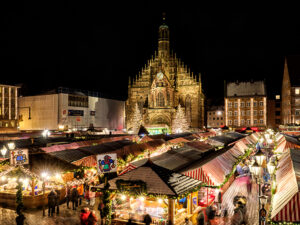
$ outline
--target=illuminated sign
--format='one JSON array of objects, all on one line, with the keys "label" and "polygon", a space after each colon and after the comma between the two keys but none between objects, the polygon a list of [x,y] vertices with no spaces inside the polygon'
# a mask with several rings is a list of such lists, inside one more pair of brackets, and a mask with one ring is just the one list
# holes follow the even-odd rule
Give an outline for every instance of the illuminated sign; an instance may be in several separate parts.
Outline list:
[{"label": "illuminated sign", "polygon": [[82,110],[68,110],[68,116],[84,116],[84,111]]},{"label": "illuminated sign", "polygon": [[28,149],[18,149],[16,150],[11,150],[10,153],[10,165],[20,165],[29,164]]}]

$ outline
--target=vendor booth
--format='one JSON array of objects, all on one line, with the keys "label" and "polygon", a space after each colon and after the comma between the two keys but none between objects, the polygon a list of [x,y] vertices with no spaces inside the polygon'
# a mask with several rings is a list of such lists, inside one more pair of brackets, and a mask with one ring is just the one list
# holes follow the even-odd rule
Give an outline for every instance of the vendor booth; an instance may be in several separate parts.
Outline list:
[{"label": "vendor booth", "polygon": [[109,181],[110,186],[109,189],[117,192],[112,202],[113,219],[112,223],[117,224],[124,224],[128,221],[129,217],[137,222],[142,222],[145,215],[148,214],[150,215],[154,224],[167,224],[167,220],[172,224],[182,224],[185,218],[191,216],[192,204],[193,199],[198,198],[192,194],[200,188],[202,182],[159,166],[148,160],[145,164],[113,179]]},{"label": "vendor booth", "polygon": [[273,223],[300,223],[300,149],[291,149],[283,154],[279,160],[278,165],[278,169],[276,173],[276,177],[277,183],[276,192],[273,198],[272,204],[271,219]]}]

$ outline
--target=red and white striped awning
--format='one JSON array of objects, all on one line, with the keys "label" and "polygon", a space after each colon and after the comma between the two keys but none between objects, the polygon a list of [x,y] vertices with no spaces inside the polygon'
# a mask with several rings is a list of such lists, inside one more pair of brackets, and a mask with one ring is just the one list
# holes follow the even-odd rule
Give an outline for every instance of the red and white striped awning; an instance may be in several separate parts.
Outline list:
[{"label": "red and white striped awning", "polygon": [[215,185],[213,181],[211,180],[207,174],[207,173],[204,172],[202,168],[197,168],[197,169],[190,171],[184,173],[184,175],[194,178],[194,179],[199,180],[207,184],[208,185]]},{"label": "red and white striped awning", "polygon": [[281,210],[272,220],[275,222],[299,222],[300,220],[300,192],[299,192],[294,195],[294,196]]},{"label": "red and white striped awning", "polygon": [[129,164],[119,175],[119,176],[128,172],[132,170],[137,168],[137,167],[131,164]]}]

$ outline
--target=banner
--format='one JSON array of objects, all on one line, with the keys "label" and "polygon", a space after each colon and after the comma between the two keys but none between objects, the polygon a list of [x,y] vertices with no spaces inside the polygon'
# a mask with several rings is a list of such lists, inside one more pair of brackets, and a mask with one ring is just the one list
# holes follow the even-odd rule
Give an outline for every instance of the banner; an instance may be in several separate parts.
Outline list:
[{"label": "banner", "polygon": [[10,153],[10,165],[20,165],[29,164],[28,149],[18,149],[16,150],[11,150]]},{"label": "banner", "polygon": [[96,156],[97,162],[97,169],[99,173],[108,173],[117,172],[117,154],[113,153],[111,154],[104,154],[98,155]]}]

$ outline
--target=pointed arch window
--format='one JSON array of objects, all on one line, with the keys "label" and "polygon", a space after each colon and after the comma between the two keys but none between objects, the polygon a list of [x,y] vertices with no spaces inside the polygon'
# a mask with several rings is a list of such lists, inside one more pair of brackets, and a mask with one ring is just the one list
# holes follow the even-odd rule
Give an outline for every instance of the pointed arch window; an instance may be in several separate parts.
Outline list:
[{"label": "pointed arch window", "polygon": [[160,107],[164,107],[165,105],[165,101],[164,96],[162,92],[159,92],[157,96],[157,99],[156,103],[157,101],[157,106]]},{"label": "pointed arch window", "polygon": [[187,95],[185,101],[185,107],[186,117],[189,123],[190,121],[191,123],[191,99],[190,95]]}]

